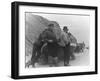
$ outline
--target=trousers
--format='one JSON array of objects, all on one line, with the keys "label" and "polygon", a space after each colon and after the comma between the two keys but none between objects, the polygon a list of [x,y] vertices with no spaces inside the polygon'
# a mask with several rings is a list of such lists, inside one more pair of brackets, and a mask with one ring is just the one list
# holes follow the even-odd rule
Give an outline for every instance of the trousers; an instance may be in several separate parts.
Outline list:
[{"label": "trousers", "polygon": [[68,44],[64,47],[64,65],[68,65],[69,64],[70,56],[70,43]]}]

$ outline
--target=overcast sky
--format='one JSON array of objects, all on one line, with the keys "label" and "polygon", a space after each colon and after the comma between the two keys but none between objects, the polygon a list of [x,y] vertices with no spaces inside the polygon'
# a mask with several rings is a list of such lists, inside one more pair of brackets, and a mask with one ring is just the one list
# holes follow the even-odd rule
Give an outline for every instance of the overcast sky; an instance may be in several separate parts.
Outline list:
[{"label": "overcast sky", "polygon": [[72,15],[66,14],[67,15],[57,14],[51,14],[37,13],[33,13],[34,15],[38,15],[43,17],[49,20],[53,21],[57,21],[62,29],[64,25],[65,26],[68,26],[70,32],[77,38],[78,42],[83,42],[84,41],[86,45],[89,45],[89,36],[90,24],[89,26],[90,20],[90,16],[82,15],[78,15],[72,14],[74,15],[70,14]]}]

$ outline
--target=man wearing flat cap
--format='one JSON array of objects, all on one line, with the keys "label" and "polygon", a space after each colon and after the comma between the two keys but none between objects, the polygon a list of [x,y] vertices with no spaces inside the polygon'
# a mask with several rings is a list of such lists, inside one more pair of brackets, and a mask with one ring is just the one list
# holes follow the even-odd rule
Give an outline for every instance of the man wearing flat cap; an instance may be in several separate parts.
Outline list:
[{"label": "man wearing flat cap", "polygon": [[72,45],[71,47],[71,44],[75,45],[77,42],[76,38],[69,32],[67,31],[69,31],[67,26],[65,26],[64,25],[63,30],[66,34],[68,42],[67,43],[65,46],[64,51],[64,53],[65,57],[64,55],[65,61],[64,65],[66,66],[69,65],[70,56],[72,59],[75,59],[75,55],[74,57],[73,52],[74,50]]},{"label": "man wearing flat cap", "polygon": [[[52,23],[48,24],[48,28],[43,31],[41,35],[42,37],[42,41],[46,42],[48,44],[46,46],[48,50],[47,52],[46,49],[43,49],[43,53],[44,51],[43,55],[44,53],[45,55],[44,59],[46,63],[48,61],[50,64],[51,67],[53,62],[55,62],[56,65],[57,63],[57,58],[58,60],[57,55],[57,41],[58,41],[55,34],[54,29],[54,25],[55,24]],[[42,48],[45,47],[44,45]],[[45,52],[46,52],[47,53],[45,53]]]},{"label": "man wearing flat cap", "polygon": [[[50,23],[49,25],[48,23],[48,28],[43,31],[39,36],[37,40],[38,41],[35,41],[33,45],[34,47],[32,52],[31,63],[34,68],[35,62],[37,62],[41,55],[41,50],[46,43],[49,43],[56,42],[56,40],[57,40],[55,35],[53,31],[54,27],[54,24]],[[44,58],[45,60],[46,63],[48,60],[48,56],[46,53]],[[45,49],[45,51],[46,51],[46,50]],[[36,52],[37,52],[37,53],[36,54]]]}]

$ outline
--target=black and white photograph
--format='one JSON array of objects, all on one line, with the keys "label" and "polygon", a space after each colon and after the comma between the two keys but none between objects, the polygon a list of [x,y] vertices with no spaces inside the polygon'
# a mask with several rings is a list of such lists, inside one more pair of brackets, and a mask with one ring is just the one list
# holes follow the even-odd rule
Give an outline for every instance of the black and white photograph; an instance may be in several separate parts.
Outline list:
[{"label": "black and white photograph", "polygon": [[73,66],[85,66],[89,65],[90,60],[89,47],[89,43],[90,37],[89,39],[90,29],[89,23],[90,21],[90,17],[89,15],[79,14],[64,14],[54,13],[56,14],[48,13],[42,13],[26,12],[25,15],[25,67],[28,68],[46,67],[57,67],[64,66],[68,67]]},{"label": "black and white photograph", "polygon": [[16,79],[25,78],[33,78],[46,77],[65,76],[78,75],[93,74],[97,74],[97,7],[93,6],[89,6],[71,5],[51,4],[45,3],[37,3],[17,2],[13,2],[12,5],[12,58],[12,78]]}]

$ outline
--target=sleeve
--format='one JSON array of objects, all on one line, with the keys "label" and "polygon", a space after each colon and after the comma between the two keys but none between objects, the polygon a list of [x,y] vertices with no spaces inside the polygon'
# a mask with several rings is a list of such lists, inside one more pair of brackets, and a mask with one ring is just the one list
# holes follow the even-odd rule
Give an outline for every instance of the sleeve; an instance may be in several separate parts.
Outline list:
[{"label": "sleeve", "polygon": [[68,44],[69,41],[68,34],[67,35],[64,31],[62,37],[62,38],[66,45],[67,44]]},{"label": "sleeve", "polygon": [[45,29],[39,36],[39,40],[43,40],[42,41],[47,38],[47,29]]}]

